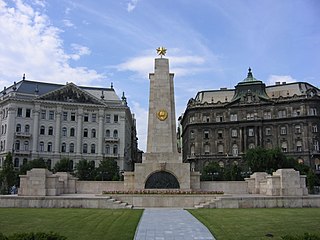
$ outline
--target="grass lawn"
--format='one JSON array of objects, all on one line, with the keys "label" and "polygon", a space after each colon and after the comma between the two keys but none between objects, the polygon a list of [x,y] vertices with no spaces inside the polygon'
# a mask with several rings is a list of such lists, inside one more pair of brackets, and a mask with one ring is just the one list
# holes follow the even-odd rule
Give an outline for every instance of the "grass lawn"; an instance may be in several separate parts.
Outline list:
[{"label": "grass lawn", "polygon": [[0,208],[0,232],[6,235],[10,235],[15,232],[39,232],[37,231],[48,232],[53,231],[65,236],[70,240],[81,240],[126,239],[133,239],[136,228],[143,211],[141,210],[127,210],[118,209],[114,210],[110,209],[46,209],[24,208]]},{"label": "grass lawn", "polygon": [[[293,209],[273,208],[271,209],[206,209],[190,210],[191,213],[204,224],[208,227],[217,240],[226,240],[271,239],[281,239],[281,236],[289,234],[302,234],[306,232],[311,233],[316,233],[320,234],[320,208],[299,208]],[[275,236],[272,238],[264,236],[268,233],[271,233]]]}]

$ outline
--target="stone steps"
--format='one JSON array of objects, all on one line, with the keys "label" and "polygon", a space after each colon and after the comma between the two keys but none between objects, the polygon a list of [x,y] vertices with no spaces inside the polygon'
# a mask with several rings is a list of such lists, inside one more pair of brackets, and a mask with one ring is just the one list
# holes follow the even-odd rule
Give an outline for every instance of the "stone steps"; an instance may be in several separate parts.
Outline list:
[{"label": "stone steps", "polygon": [[133,205],[128,204],[128,203],[120,201],[120,200],[115,199],[110,196],[111,197],[107,197],[107,202],[111,203],[113,205],[112,208],[130,209],[134,208],[133,207]]}]

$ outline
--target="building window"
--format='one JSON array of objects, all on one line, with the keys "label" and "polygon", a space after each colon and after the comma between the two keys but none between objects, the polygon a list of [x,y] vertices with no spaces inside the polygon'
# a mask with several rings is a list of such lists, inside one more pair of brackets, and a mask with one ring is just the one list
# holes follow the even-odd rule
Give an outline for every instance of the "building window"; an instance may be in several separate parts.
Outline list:
[{"label": "building window", "polygon": [[70,128],[70,137],[74,137],[75,135],[75,128]]},{"label": "building window", "polygon": [[45,128],[46,127],[42,126],[40,128],[40,135],[44,135],[45,133]]},{"label": "building window", "polygon": [[89,115],[90,114],[86,113],[84,115],[84,122],[88,122],[89,120]]},{"label": "building window", "polygon": [[194,115],[193,115],[189,117],[189,123],[193,123],[195,120],[195,119]]},{"label": "building window", "polygon": [[52,152],[52,144],[50,141],[47,146],[47,152]]},{"label": "building window", "polygon": [[118,131],[116,130],[114,130],[113,134],[113,138],[116,138],[114,139],[118,138]]},{"label": "building window", "polygon": [[106,123],[110,123],[111,121],[111,115],[110,114],[106,114]]},{"label": "building window", "polygon": [[44,119],[42,120],[46,119],[46,110],[41,110],[41,119]]},{"label": "building window", "polygon": [[22,108],[18,108],[17,113],[17,117],[22,117]]},{"label": "building window", "polygon": [[64,127],[62,129],[62,136],[65,137],[67,136],[67,129],[68,128]]},{"label": "building window", "polygon": [[19,133],[21,132],[21,124],[17,124],[16,127],[16,132]]},{"label": "building window", "polygon": [[296,144],[296,151],[298,152],[302,152],[302,142],[301,141],[297,141]]},{"label": "building window", "polygon": [[238,145],[237,144],[233,144],[232,149],[232,155],[234,156],[238,156]]},{"label": "building window", "polygon": [[249,128],[248,131],[248,136],[253,137],[254,135],[254,129],[253,128]]},{"label": "building window", "polygon": [[318,131],[318,129],[317,124],[313,124],[315,125],[312,125],[312,131],[313,133],[317,133]]},{"label": "building window", "polygon": [[237,121],[237,114],[231,114],[230,117],[230,121]]},{"label": "building window", "polygon": [[283,125],[280,129],[280,134],[282,135],[286,135],[287,133],[287,128],[284,126]]},{"label": "building window", "polygon": [[313,116],[317,115],[317,109],[315,108],[310,108],[309,111],[309,115]]},{"label": "building window", "polygon": [[204,153],[206,154],[210,154],[210,145],[209,144],[205,144],[204,147]]},{"label": "building window", "polygon": [[272,135],[271,134],[271,128],[270,127],[266,127],[265,130],[265,134],[268,136]]},{"label": "building window", "polygon": [[19,167],[20,163],[19,158],[15,158],[14,163],[14,167],[17,168]]},{"label": "building window", "polygon": [[75,113],[73,112],[71,112],[71,116],[70,120],[73,121],[75,121]]},{"label": "building window", "polygon": [[55,111],[51,110],[49,112],[49,120],[54,120],[54,112]]},{"label": "building window", "polygon": [[93,129],[91,131],[91,138],[96,138],[96,131],[97,130]]},{"label": "building window", "polygon": [[68,119],[68,112],[63,112],[63,121],[67,121]]},{"label": "building window", "polygon": [[232,129],[231,132],[231,136],[233,137],[237,137],[238,136],[237,129]]},{"label": "building window", "polygon": [[29,151],[29,142],[28,141],[24,141],[24,151]]},{"label": "building window", "polygon": [[195,146],[193,145],[191,145],[190,152],[191,156],[194,156],[195,154]]},{"label": "building window", "polygon": [[218,139],[223,139],[223,131],[222,130],[218,130]]},{"label": "building window", "polygon": [[40,152],[44,152],[44,142],[40,142],[39,146],[39,150]]},{"label": "building window", "polygon": [[223,122],[223,116],[219,114],[219,115],[216,116],[216,122]]},{"label": "building window", "polygon": [[70,143],[69,146],[69,151],[70,153],[74,153],[74,143]]},{"label": "building window", "polygon": [[51,159],[48,159],[46,163],[49,170],[50,169],[51,169],[52,162]]},{"label": "building window", "polygon": [[118,123],[118,115],[115,114],[114,117],[114,123]]},{"label": "building window", "polygon": [[293,117],[300,116],[301,115],[301,111],[298,107],[298,109],[293,109],[293,115],[292,113]]},{"label": "building window", "polygon": [[219,144],[218,147],[218,153],[221,154],[224,152],[224,148],[222,144]]},{"label": "building window", "polygon": [[287,152],[287,142],[282,142],[281,147],[282,152]]},{"label": "building window", "polygon": [[210,131],[206,130],[204,132],[204,139],[209,139],[209,132]]},{"label": "building window", "polygon": [[23,165],[27,164],[28,161],[25,157],[23,160]]},{"label": "building window", "polygon": [[51,125],[48,130],[48,135],[53,135],[53,127]]},{"label": "building window", "polygon": [[83,153],[87,153],[88,151],[88,147],[86,143],[84,144],[83,145]]},{"label": "building window", "polygon": [[285,118],[286,116],[286,110],[279,110],[278,113],[278,118]]},{"label": "building window", "polygon": [[95,144],[91,144],[91,153],[95,153]]},{"label": "building window", "polygon": [[273,148],[272,143],[270,139],[267,139],[266,146],[267,149],[272,149]]},{"label": "building window", "polygon": [[204,115],[203,118],[203,122],[208,122],[206,123],[210,122],[210,117],[208,115]]},{"label": "building window", "polygon": [[106,145],[105,150],[105,154],[109,155],[110,153],[110,146],[108,145]]},{"label": "building window", "polygon": [[66,143],[62,143],[61,148],[61,152],[64,152],[62,153],[66,152]]},{"label": "building window", "polygon": [[247,113],[247,120],[254,120],[254,113]]},{"label": "building window", "polygon": [[83,137],[88,137],[88,129],[85,128],[83,133]]},{"label": "building window", "polygon": [[314,151],[319,151],[319,141],[318,140],[314,140],[313,143]]},{"label": "building window", "polygon": [[93,113],[92,116],[92,122],[96,122],[97,114]]},{"label": "building window", "polygon": [[194,139],[195,138],[194,134],[194,130],[191,130],[190,133],[190,139]]},{"label": "building window", "polygon": [[295,132],[296,134],[300,134],[301,132],[301,126],[299,125],[295,125]]},{"label": "building window", "polygon": [[30,118],[31,116],[31,109],[26,109],[26,118]]},{"label": "building window", "polygon": [[119,146],[115,145],[113,147],[113,154],[116,155],[118,154],[118,147]]},{"label": "building window", "polygon": [[249,145],[249,149],[254,149],[255,148],[255,144],[254,143],[250,143]]},{"label": "building window", "polygon": [[30,131],[30,126],[29,125],[25,125],[25,133],[29,133]]},{"label": "building window", "polygon": [[18,140],[16,140],[15,145],[15,150],[18,151],[20,150],[20,141]]},{"label": "building window", "polygon": [[106,138],[110,138],[110,130],[108,128],[106,131]]}]

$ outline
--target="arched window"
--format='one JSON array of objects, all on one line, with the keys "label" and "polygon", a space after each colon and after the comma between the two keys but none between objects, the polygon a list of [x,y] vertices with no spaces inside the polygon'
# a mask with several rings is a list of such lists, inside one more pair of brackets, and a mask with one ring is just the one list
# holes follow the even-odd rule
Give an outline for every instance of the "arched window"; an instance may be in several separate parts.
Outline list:
[{"label": "arched window", "polygon": [[14,167],[18,168],[20,166],[20,162],[19,158],[15,158],[14,163]]},{"label": "arched window", "polygon": [[296,151],[298,152],[302,152],[302,143],[300,140],[296,142]]},{"label": "arched window", "polygon": [[313,143],[314,151],[319,151],[319,141],[315,139],[314,139]]},{"label": "arched window", "polygon": [[195,135],[194,137],[194,130],[191,130],[190,133],[190,139],[194,139]]},{"label": "arched window", "polygon": [[91,153],[95,153],[95,144],[91,144]]},{"label": "arched window", "polygon": [[46,163],[48,168],[51,169],[52,162],[51,159],[48,159]]},{"label": "arched window", "polygon": [[118,147],[119,146],[115,145],[113,147],[113,154],[116,155],[118,154]]},{"label": "arched window", "polygon": [[73,160],[70,160],[69,165],[70,163],[70,169],[73,169],[74,164]]},{"label": "arched window", "polygon": [[285,140],[283,143],[282,141],[281,148],[282,152],[287,152],[287,143]]},{"label": "arched window", "polygon": [[52,143],[50,142],[48,142],[47,148],[47,152],[52,152]]},{"label": "arched window", "polygon": [[27,123],[27,125],[25,125],[25,133],[29,133],[30,131],[30,127]]},{"label": "arched window", "polygon": [[61,152],[66,152],[66,143],[62,143],[61,146]]},{"label": "arched window", "polygon": [[88,137],[88,129],[85,128],[83,133],[83,137]]},{"label": "arched window", "polygon": [[109,138],[110,136],[110,130],[108,128],[106,131],[106,138]]},{"label": "arched window", "polygon": [[45,126],[41,126],[40,129],[40,135],[44,135],[45,133]]},{"label": "arched window", "polygon": [[19,133],[21,132],[21,124],[17,124],[16,127],[16,132]]},{"label": "arched window", "polygon": [[74,153],[74,143],[70,143],[69,147],[69,151],[70,153]]},{"label": "arched window", "polygon": [[83,153],[87,153],[88,151],[88,146],[85,142],[85,144],[83,144]]},{"label": "arched window", "polygon": [[105,147],[105,154],[109,155],[110,153],[110,147],[111,146],[107,145]]},{"label": "arched window", "polygon": [[224,152],[224,148],[222,144],[219,144],[218,147],[218,153],[220,153],[220,154]]},{"label": "arched window", "polygon": [[116,130],[114,130],[113,134],[113,138],[118,138],[118,131]]},{"label": "arched window", "polygon": [[15,145],[15,150],[18,151],[20,150],[20,141],[18,140],[16,140]]},{"label": "arched window", "polygon": [[39,145],[39,150],[40,152],[44,152],[44,142],[40,142]]},{"label": "arched window", "polygon": [[238,145],[237,144],[233,144],[232,149],[232,155],[234,156],[238,156]]},{"label": "arched window", "polygon": [[70,137],[74,137],[75,135],[75,128],[71,128],[70,131]]},{"label": "arched window", "polygon": [[210,152],[210,145],[209,144],[205,144],[204,147],[204,152],[205,154],[209,154]]},{"label": "arched window", "polygon": [[29,141],[24,141],[24,151],[29,151]]},{"label": "arched window", "polygon": [[190,152],[191,156],[195,155],[195,146],[193,145],[191,145]]},{"label": "arched window", "polygon": [[67,136],[67,129],[68,128],[64,127],[62,129],[62,136],[65,137]]},{"label": "arched window", "polygon": [[51,125],[48,130],[48,135],[53,135],[53,127]]},{"label": "arched window", "polygon": [[96,131],[97,130],[93,129],[91,131],[91,138],[96,138]]}]

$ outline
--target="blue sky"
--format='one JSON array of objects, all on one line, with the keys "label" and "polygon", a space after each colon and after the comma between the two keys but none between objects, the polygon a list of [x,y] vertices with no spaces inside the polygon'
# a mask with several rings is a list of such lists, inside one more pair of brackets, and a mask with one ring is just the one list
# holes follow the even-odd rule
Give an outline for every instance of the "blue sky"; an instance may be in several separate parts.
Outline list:
[{"label": "blue sky", "polygon": [[23,73],[31,80],[55,82],[60,83],[72,82],[81,85],[109,87],[112,81],[119,96],[124,91],[128,99],[129,106],[136,115],[140,148],[145,151],[149,86],[148,73],[153,71],[154,58],[157,57],[155,49],[160,46],[168,48],[166,57],[170,60],[171,72],[175,73],[175,92],[177,117],[184,111],[188,99],[195,96],[197,91],[225,87],[232,88],[246,77],[248,66],[252,68],[254,76],[269,85],[277,81],[306,81],[316,86],[320,87],[320,1],[316,0],[187,0],[95,0],[61,0],[57,1],[29,0],[0,0],[0,87],[7,86],[21,79]]}]

